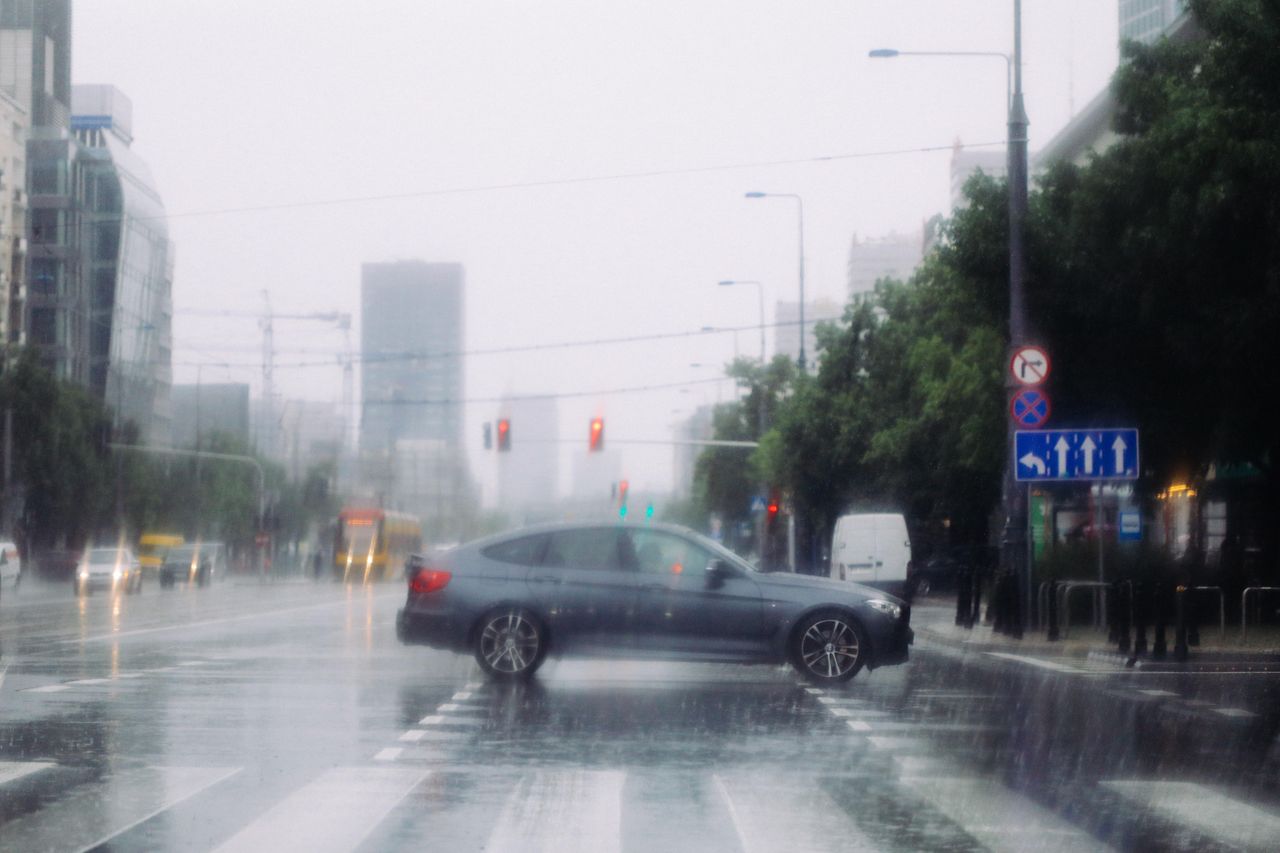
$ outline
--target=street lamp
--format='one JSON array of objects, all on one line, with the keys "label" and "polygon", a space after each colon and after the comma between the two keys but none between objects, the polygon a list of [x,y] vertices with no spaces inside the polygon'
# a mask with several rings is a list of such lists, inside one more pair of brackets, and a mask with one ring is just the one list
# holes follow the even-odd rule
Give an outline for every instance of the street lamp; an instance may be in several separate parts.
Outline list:
[{"label": "street lamp", "polygon": [[760,281],[752,280],[722,280],[718,282],[719,286],[753,285],[758,289],[759,308],[760,352],[760,361],[763,367],[766,359],[765,322],[763,285]]},{"label": "street lamp", "polygon": [[805,323],[804,268],[804,241],[803,204],[802,199],[798,194],[786,193],[768,193],[755,191],[745,193],[745,197],[749,199],[770,198],[788,198],[796,200],[798,216],[798,254],[799,258],[798,267],[799,291],[799,348],[797,364],[801,372],[805,371],[806,364],[805,353]]},{"label": "street lamp", "polygon": [[[870,58],[891,58],[899,56],[999,56],[1007,62],[1007,147],[1009,242],[1009,342],[1011,350],[1028,342],[1025,296],[1025,258],[1023,242],[1028,188],[1027,118],[1022,89],[1021,0],[1014,0],[1014,51],[1012,56],[995,52],[911,52],[886,48],[870,51]],[[1002,543],[1002,569],[1022,587],[1016,598],[1021,615],[1009,620],[1013,636],[1020,637],[1031,610],[1030,563],[1027,552],[1027,512],[1024,486],[1016,481],[1013,454],[1016,428],[1011,418],[1006,421],[1006,446],[1002,495],[1005,512],[1005,525]],[[1010,401],[1015,390],[1011,382],[1006,389]]]}]

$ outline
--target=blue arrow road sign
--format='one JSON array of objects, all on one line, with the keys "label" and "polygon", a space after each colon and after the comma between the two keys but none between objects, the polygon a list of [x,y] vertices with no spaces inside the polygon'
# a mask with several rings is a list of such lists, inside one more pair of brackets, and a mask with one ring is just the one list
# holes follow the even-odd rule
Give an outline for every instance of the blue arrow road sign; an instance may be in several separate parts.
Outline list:
[{"label": "blue arrow road sign", "polygon": [[1015,435],[1015,455],[1016,477],[1018,481],[1061,481],[1137,479],[1139,463],[1138,429],[1097,429],[1093,430],[1051,430],[1017,431]]}]

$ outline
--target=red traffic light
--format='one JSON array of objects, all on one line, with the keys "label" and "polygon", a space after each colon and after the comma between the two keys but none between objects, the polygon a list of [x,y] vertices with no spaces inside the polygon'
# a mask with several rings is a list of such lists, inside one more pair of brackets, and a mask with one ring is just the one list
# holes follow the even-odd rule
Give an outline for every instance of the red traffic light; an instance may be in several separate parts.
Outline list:
[{"label": "red traffic light", "polygon": [[621,480],[618,487],[620,504],[626,505],[627,500],[627,495],[629,486],[629,482],[626,480]]},{"label": "red traffic light", "polygon": [[603,450],[604,423],[602,418],[597,417],[592,419],[590,423],[589,440],[589,452],[595,452]]},{"label": "red traffic light", "polygon": [[499,420],[497,424],[497,450],[500,452],[505,452],[510,450],[510,420],[505,418]]}]

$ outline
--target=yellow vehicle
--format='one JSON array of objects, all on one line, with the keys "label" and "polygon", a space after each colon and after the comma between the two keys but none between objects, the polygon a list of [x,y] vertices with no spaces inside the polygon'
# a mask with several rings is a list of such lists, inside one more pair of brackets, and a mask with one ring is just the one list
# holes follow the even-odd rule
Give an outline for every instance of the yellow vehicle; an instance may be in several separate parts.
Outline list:
[{"label": "yellow vehicle", "polygon": [[364,582],[390,578],[399,578],[406,558],[421,548],[422,534],[420,521],[411,515],[379,509],[346,508],[339,514],[334,545],[334,567],[335,577],[343,580]]},{"label": "yellow vehicle", "polygon": [[144,575],[158,576],[166,554],[170,548],[183,545],[185,541],[183,535],[147,532],[140,535],[136,554]]}]

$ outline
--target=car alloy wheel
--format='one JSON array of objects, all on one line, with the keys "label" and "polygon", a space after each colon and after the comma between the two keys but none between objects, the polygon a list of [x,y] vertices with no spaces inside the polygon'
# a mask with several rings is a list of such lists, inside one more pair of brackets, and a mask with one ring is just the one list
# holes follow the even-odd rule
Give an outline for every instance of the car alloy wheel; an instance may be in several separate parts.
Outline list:
[{"label": "car alloy wheel", "polygon": [[516,609],[492,614],[483,621],[477,640],[477,660],[486,671],[497,676],[516,677],[531,674],[541,662],[543,650],[543,633],[536,621],[530,614]]},{"label": "car alloy wheel", "polygon": [[819,615],[806,620],[798,634],[795,652],[797,667],[810,679],[821,682],[839,682],[852,678],[862,666],[864,645],[859,627],[849,618],[843,615]]}]

